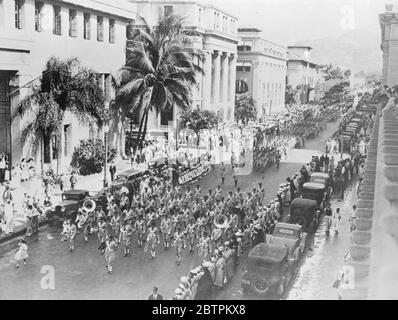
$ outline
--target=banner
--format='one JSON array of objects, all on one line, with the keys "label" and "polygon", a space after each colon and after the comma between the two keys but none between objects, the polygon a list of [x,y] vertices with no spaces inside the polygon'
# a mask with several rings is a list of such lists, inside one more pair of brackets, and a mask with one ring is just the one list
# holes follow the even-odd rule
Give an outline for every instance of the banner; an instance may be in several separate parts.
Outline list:
[{"label": "banner", "polygon": [[194,168],[180,175],[179,180],[179,184],[182,185],[192,181],[193,180],[206,173],[209,171],[209,165],[206,163],[201,163]]}]

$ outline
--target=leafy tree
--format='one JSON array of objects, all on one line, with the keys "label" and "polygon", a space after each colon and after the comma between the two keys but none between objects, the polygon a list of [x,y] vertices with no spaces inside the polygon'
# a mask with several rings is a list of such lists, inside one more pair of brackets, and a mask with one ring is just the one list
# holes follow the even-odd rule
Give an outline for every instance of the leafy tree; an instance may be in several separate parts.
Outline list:
[{"label": "leafy tree", "polygon": [[[80,141],[80,145],[76,147],[74,151],[72,156],[72,160],[71,164],[73,168],[77,169],[80,174],[84,176],[92,174],[100,173],[103,169],[105,160],[105,147],[103,141],[100,139],[89,139]],[[110,162],[115,158],[116,154],[116,148],[112,147],[107,149],[107,161]]]},{"label": "leafy tree", "polygon": [[326,81],[335,79],[339,79],[343,80],[344,78],[344,74],[340,67],[330,64],[321,66],[320,67],[324,75],[324,80]]},{"label": "leafy tree", "polygon": [[325,94],[321,100],[321,102],[324,106],[328,106],[341,103],[346,101],[348,99],[349,87],[349,82],[341,82],[336,84],[331,88],[327,91],[326,90]]},{"label": "leafy tree", "polygon": [[185,128],[193,130],[197,136],[197,143],[199,146],[200,138],[200,134],[201,130],[210,129],[216,126],[219,120],[216,113],[208,110],[202,110],[198,108],[193,109],[188,109],[183,111],[180,116],[179,121],[179,129],[183,129]]},{"label": "leafy tree", "polygon": [[175,15],[169,15],[160,19],[154,27],[148,27],[144,30],[140,29],[129,34],[130,39],[128,43],[128,59],[126,64],[118,73],[116,80],[117,89],[113,108],[118,113],[120,121],[124,122],[128,113],[138,113],[140,118],[139,125],[138,138],[134,147],[134,151],[140,146],[145,139],[149,112],[154,111],[157,116],[163,111],[168,111],[175,107],[184,110],[190,109],[192,103],[191,88],[198,85],[196,76],[198,72],[203,72],[199,65],[203,58],[202,53],[188,48],[190,41],[182,31],[182,18]]},{"label": "leafy tree", "polygon": [[51,164],[51,139],[53,135],[60,135],[65,112],[69,111],[79,119],[83,124],[93,120],[100,126],[102,123],[104,108],[104,104],[103,93],[97,82],[96,73],[90,69],[81,66],[78,58],[70,58],[65,60],[61,60],[55,57],[51,57],[48,61],[42,74],[39,84],[32,87],[33,92],[20,102],[19,109],[21,114],[27,121],[21,132],[22,141],[24,142],[31,138],[33,150],[37,150],[41,140],[43,141],[44,157],[44,164]]},{"label": "leafy tree", "polygon": [[256,120],[257,118],[257,111],[256,102],[249,93],[244,93],[246,94],[237,95],[235,101],[235,111],[234,113],[236,122],[237,121],[241,121],[245,124],[246,124],[251,120]]}]

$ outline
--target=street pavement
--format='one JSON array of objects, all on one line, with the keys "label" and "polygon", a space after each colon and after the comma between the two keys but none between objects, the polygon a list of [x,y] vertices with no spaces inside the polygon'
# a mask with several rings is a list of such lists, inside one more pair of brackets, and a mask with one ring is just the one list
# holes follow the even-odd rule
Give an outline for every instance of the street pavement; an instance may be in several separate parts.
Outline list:
[{"label": "street pavement", "polygon": [[[188,274],[189,270],[199,265],[201,260],[197,254],[191,255],[184,251],[183,262],[179,267],[175,263],[175,250],[165,251],[158,247],[156,259],[152,260],[149,252],[145,253],[134,245],[131,256],[124,258],[119,250],[114,263],[113,274],[106,274],[105,259],[99,253],[97,249],[99,242],[93,235],[86,245],[79,234],[74,252],[68,252],[66,243],[60,241],[60,230],[48,226],[42,229],[38,237],[28,238],[29,254],[28,264],[16,270],[14,259],[15,250],[7,249],[0,257],[0,299],[146,299],[151,292],[154,285],[158,286],[161,294],[167,299],[171,298],[180,281],[180,277]],[[249,175],[240,176],[238,185],[242,191],[249,191],[261,181],[266,189],[266,201],[274,200],[279,184],[298,170],[301,164],[310,161],[312,152],[307,152],[309,159],[305,153],[292,151],[289,155],[287,160],[282,162],[279,169],[275,167],[269,168],[262,174],[254,172]],[[242,270],[245,266],[245,254],[234,277],[226,287],[209,298],[218,299],[243,299],[240,289],[240,278]],[[330,124],[317,138],[306,142],[306,149],[323,151],[326,141],[338,126],[338,122]],[[219,168],[217,165],[214,170],[198,182],[205,193],[209,189],[215,189],[220,182]],[[46,270],[54,270],[54,276],[55,282],[54,289],[43,287],[43,276],[46,280]],[[226,183],[223,187],[224,194],[234,190],[230,166],[227,166],[227,172]],[[301,153],[300,158],[294,153]],[[5,251],[0,246],[0,253]]]}]

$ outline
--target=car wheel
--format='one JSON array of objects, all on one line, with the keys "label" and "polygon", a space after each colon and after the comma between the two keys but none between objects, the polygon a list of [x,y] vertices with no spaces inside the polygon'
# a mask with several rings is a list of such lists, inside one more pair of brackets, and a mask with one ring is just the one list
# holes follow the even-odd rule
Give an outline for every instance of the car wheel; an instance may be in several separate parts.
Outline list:
[{"label": "car wheel", "polygon": [[258,294],[262,295],[266,294],[269,290],[269,284],[266,279],[261,277],[258,277],[254,279],[252,283],[253,290]]}]

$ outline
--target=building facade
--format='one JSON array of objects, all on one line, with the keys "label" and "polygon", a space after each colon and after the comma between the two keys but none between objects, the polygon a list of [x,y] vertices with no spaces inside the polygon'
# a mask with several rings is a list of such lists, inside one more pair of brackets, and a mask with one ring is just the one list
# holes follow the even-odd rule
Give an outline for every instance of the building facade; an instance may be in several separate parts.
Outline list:
[{"label": "building facade", "polygon": [[236,70],[236,94],[243,94],[248,92],[257,103],[258,118],[260,119],[273,113],[283,111],[285,106],[285,91],[287,62],[287,48],[266,40],[261,37],[261,30],[254,28],[238,28],[238,35],[240,39],[238,46],[238,58]]},{"label": "building facade", "polygon": [[387,4],[385,8],[386,8],[385,12],[379,15],[379,21],[380,23],[382,40],[381,45],[381,49],[383,53],[383,68],[382,72],[383,80],[384,85],[393,86],[398,85],[398,5]]},{"label": "building facade", "polygon": [[[210,5],[205,5],[198,2],[189,0],[184,1],[172,0],[174,1],[156,0],[147,1],[131,1],[137,6],[137,10],[150,27],[155,25],[160,17],[170,14],[175,14],[184,17],[183,25],[186,33],[191,38],[193,47],[204,52],[205,57],[202,67],[205,73],[197,75],[199,84],[198,88],[193,88],[193,107],[216,112],[224,122],[234,122],[235,89],[237,50],[238,39],[237,34],[237,18],[225,11]],[[148,125],[149,131],[166,131],[168,122],[177,118],[179,110],[174,110],[173,115],[167,117],[161,114],[158,118],[154,113],[148,117]],[[140,22],[136,21],[138,27]]]},{"label": "building facade", "polygon": [[[78,57],[83,66],[93,69],[98,74],[98,78],[105,95],[105,99],[109,101],[112,96],[111,74],[121,68],[125,62],[126,34],[126,27],[131,19],[135,19],[136,13],[135,6],[126,0],[110,0],[103,2],[92,0],[37,1],[33,0],[0,0],[0,152],[6,152],[12,156],[12,163],[18,163],[22,157],[35,156],[38,164],[41,154],[33,155],[28,143],[21,144],[20,132],[24,125],[24,120],[19,116],[17,104],[30,92],[31,85],[40,81],[40,76],[48,59],[52,56],[62,59]],[[81,125],[71,114],[66,114],[63,125],[59,150],[53,149],[52,156],[54,160],[58,158],[64,167],[69,165],[74,146],[78,144],[80,139],[89,138],[91,134],[99,134],[97,130],[93,133],[89,126]]]},{"label": "building facade", "polygon": [[297,103],[305,104],[310,101],[314,101],[315,94],[314,96],[315,85],[317,82],[319,76],[318,65],[312,61],[310,55],[312,48],[308,46],[288,46],[288,53],[287,70],[286,85],[290,85],[293,89],[297,89]]}]

